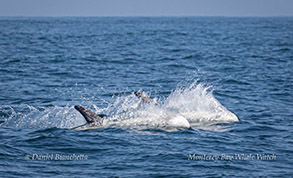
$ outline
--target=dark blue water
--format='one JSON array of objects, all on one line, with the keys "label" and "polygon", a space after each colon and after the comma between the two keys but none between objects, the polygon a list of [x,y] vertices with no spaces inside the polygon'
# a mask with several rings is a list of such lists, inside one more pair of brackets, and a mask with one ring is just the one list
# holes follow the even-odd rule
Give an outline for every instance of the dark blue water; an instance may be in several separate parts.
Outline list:
[{"label": "dark blue water", "polygon": [[[1,17],[0,22],[0,140],[0,171],[2,177],[114,177],[229,177],[233,176],[246,177],[292,177],[293,153],[293,123],[293,21],[292,17],[260,18],[189,17],[135,18],[7,18]],[[90,109],[97,113],[108,115],[100,128],[88,130],[76,130],[71,128],[85,124],[85,120],[72,106],[81,105]],[[132,93],[138,90],[153,97],[160,104],[143,103]],[[178,115],[187,120],[191,128],[185,129],[176,124],[170,125],[170,120]]]}]

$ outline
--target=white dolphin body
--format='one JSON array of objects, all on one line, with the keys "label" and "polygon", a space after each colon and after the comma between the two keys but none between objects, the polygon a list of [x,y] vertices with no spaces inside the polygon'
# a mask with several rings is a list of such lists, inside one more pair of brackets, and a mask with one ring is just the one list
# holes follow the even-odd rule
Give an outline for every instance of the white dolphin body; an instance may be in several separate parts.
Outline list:
[{"label": "white dolphin body", "polygon": [[[88,129],[103,128],[103,121],[104,119],[99,116],[92,111],[88,109],[81,106],[75,106],[75,109],[80,112],[87,122],[86,124],[74,128],[72,129],[77,129],[81,130]],[[181,115],[175,113],[171,113],[167,119],[166,126],[165,125],[166,128],[189,129],[190,127],[190,125],[187,119]],[[152,103],[156,105],[158,105],[158,103],[154,100],[147,96],[142,93],[138,92],[134,92],[135,95],[145,103]]]},{"label": "white dolphin body", "polygon": [[190,125],[186,118],[180,115],[178,115],[172,118],[168,121],[168,125],[166,125],[172,127],[176,128],[180,128],[189,129],[190,127]]}]

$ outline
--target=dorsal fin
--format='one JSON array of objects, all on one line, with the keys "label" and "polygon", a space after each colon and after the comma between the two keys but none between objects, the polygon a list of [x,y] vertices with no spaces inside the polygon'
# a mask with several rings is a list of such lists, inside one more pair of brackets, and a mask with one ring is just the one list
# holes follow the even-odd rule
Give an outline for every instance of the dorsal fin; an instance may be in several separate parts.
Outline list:
[{"label": "dorsal fin", "polygon": [[137,96],[137,97],[143,101],[143,103],[154,103],[155,105],[159,105],[158,104],[155,100],[150,97],[146,95],[141,92],[136,91],[136,92],[133,93]]},{"label": "dorsal fin", "polygon": [[88,109],[81,106],[75,106],[74,108],[80,112],[83,116],[89,125],[90,124],[97,125],[101,125],[102,123],[102,118],[96,114],[92,111]]}]

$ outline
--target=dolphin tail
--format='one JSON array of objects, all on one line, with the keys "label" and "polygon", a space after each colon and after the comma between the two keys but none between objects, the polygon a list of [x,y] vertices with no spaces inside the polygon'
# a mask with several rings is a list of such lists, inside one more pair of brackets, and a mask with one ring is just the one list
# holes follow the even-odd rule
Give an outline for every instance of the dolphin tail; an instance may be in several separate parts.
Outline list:
[{"label": "dolphin tail", "polygon": [[90,124],[97,125],[101,125],[103,120],[103,119],[92,111],[88,109],[81,106],[77,106],[79,105],[73,107],[75,108],[75,109],[81,113],[89,125]]}]

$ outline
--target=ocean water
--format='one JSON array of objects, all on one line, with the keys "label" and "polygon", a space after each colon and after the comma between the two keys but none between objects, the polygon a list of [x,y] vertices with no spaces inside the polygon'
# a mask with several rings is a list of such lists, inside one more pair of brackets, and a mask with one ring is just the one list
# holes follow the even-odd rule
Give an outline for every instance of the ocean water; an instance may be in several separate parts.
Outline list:
[{"label": "ocean water", "polygon": [[[248,18],[216,17],[99,17],[25,18],[0,17],[0,24],[0,172],[2,177],[201,177],[291,177],[293,161],[293,93],[293,17]],[[81,105],[105,116],[101,127],[82,129],[71,129],[87,123],[83,117],[74,109],[74,105]],[[153,98],[159,104],[144,103],[134,95],[133,91],[139,91]],[[188,130],[180,126],[186,121],[191,126]],[[175,118],[179,118],[175,123],[171,120]]]}]

